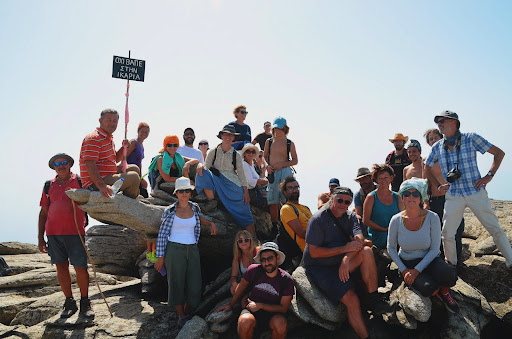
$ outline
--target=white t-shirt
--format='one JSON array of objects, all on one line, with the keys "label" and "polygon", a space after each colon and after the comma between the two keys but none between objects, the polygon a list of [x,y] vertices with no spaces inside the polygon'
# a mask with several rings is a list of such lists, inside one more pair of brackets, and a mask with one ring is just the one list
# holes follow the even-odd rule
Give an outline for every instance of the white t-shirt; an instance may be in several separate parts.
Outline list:
[{"label": "white t-shirt", "polygon": [[246,177],[248,185],[247,186],[248,189],[252,189],[256,187],[257,182],[260,178],[256,171],[254,167],[254,166],[249,165],[245,160],[243,162],[244,170]]},{"label": "white t-shirt", "polygon": [[189,158],[198,159],[201,164],[204,164],[204,158],[202,152],[198,149],[197,149],[190,147],[183,145],[185,146],[180,146],[177,151],[179,153],[183,156]]},{"label": "white t-shirt", "polygon": [[196,242],[194,233],[194,229],[196,224],[196,220],[195,216],[185,219],[180,218],[176,215],[174,218],[172,228],[168,240],[172,242],[183,244],[195,244]]}]

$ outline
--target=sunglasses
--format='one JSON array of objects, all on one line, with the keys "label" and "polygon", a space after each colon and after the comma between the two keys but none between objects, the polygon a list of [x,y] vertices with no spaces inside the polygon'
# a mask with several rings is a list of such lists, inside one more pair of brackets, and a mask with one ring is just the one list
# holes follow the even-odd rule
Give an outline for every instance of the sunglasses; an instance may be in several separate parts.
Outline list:
[{"label": "sunglasses", "polygon": [[439,119],[438,119],[436,123],[438,124],[442,124],[447,120],[443,118]]},{"label": "sunglasses", "polygon": [[191,189],[181,189],[176,191],[181,194],[186,193],[191,193]]},{"label": "sunglasses", "polygon": [[286,191],[287,190],[288,191],[297,191],[301,188],[300,187],[298,184],[297,186],[287,187]]},{"label": "sunglasses", "polygon": [[419,198],[421,195],[422,194],[418,191],[416,190],[412,192],[408,191],[403,192],[402,196],[406,198],[411,196],[411,195],[415,198]]},{"label": "sunglasses", "polygon": [[166,147],[175,147],[175,148],[179,147],[179,144],[171,143],[167,144],[166,143]]},{"label": "sunglasses", "polygon": [[200,146],[207,145],[209,144],[207,143],[199,143]]},{"label": "sunglasses", "polygon": [[55,162],[54,161],[54,166],[57,167],[62,166],[60,165],[64,166],[68,165],[68,163],[70,162],[66,161],[57,162],[59,161]]},{"label": "sunglasses", "polygon": [[240,243],[240,244],[245,242],[246,243],[250,242],[251,239],[249,238],[246,238],[242,239],[238,239],[237,242]]},{"label": "sunglasses", "polygon": [[348,206],[353,202],[350,200],[346,200],[339,198],[335,200],[337,201],[337,202],[341,204],[343,204],[343,203]]},{"label": "sunglasses", "polygon": [[270,256],[268,257],[260,257],[260,261],[261,263],[265,262],[269,262],[273,261],[276,257],[277,256]]},{"label": "sunglasses", "polygon": [[239,111],[239,113],[244,114],[248,114],[248,111]]},{"label": "sunglasses", "polygon": [[262,158],[264,156],[260,154],[259,157],[260,158]]},{"label": "sunglasses", "polygon": [[256,151],[254,150],[246,150],[245,153],[254,154],[256,154]]}]

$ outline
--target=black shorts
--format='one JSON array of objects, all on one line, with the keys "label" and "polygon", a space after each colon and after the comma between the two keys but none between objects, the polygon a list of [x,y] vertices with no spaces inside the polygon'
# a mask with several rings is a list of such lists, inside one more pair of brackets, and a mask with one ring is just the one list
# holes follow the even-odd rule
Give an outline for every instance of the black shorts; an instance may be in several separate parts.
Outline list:
[{"label": "black shorts", "polygon": [[46,237],[49,239],[47,245],[48,249],[48,253],[51,259],[51,263],[55,264],[69,260],[73,266],[81,268],[87,268],[87,254],[78,235],[51,235]]},{"label": "black shorts", "polygon": [[255,317],[256,321],[256,326],[258,330],[263,330],[268,329],[270,328],[269,324],[272,317],[276,315],[281,315],[286,318],[286,314],[278,312],[268,312],[263,310],[259,310],[253,313],[246,309],[242,309],[241,315],[245,313],[250,313]]}]

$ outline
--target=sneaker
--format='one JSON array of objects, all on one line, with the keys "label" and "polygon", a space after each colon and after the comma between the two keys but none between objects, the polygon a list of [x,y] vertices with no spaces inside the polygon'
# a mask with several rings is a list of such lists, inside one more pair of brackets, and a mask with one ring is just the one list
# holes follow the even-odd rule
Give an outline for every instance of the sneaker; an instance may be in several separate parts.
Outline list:
[{"label": "sneaker", "polygon": [[63,310],[60,315],[61,318],[68,318],[72,316],[78,309],[75,300],[71,297],[67,298],[66,299],[63,308]]},{"label": "sneaker", "polygon": [[445,293],[439,293],[436,295],[444,304],[447,310],[451,312],[452,313],[458,313],[459,311],[459,306],[456,301],[452,298],[449,292],[449,291]]},{"label": "sneaker", "polygon": [[80,301],[80,310],[79,315],[83,316],[87,318],[91,318],[95,316],[95,314],[93,310],[92,309],[90,299],[86,297],[82,297]]},{"label": "sneaker", "polygon": [[378,300],[369,304],[368,309],[375,315],[379,315],[390,312],[394,310],[394,307],[392,306],[387,302],[383,300]]},{"label": "sneaker", "polygon": [[178,320],[178,324],[179,328],[182,328],[186,323],[189,320],[186,316],[182,318],[180,317]]}]

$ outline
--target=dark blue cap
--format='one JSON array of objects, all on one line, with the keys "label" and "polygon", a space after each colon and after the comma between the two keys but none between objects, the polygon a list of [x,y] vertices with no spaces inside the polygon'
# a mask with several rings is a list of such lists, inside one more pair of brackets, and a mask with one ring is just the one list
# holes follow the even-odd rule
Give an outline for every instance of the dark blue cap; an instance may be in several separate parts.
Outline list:
[{"label": "dark blue cap", "polygon": [[340,183],[338,179],[336,178],[332,178],[331,180],[330,178],[329,185],[330,186],[340,186]]}]

